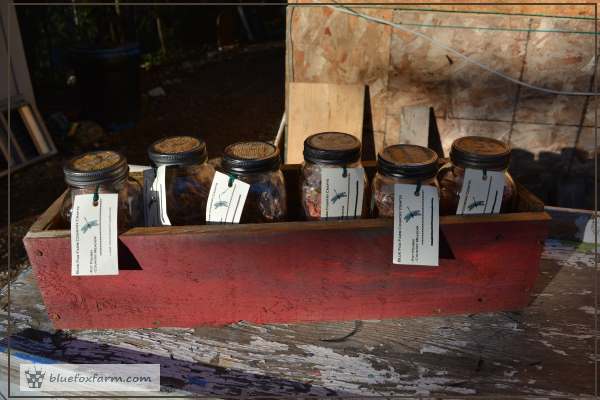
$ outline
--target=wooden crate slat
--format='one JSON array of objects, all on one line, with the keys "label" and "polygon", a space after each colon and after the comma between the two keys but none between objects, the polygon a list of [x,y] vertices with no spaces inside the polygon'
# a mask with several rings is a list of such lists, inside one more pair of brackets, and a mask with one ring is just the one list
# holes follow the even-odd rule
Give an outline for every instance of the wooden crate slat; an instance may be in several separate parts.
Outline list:
[{"label": "wooden crate slat", "polygon": [[11,144],[13,145],[17,152],[19,159],[23,162],[27,159],[24,153],[14,135],[11,129],[9,129],[8,123],[6,118],[3,113],[0,113],[0,121],[2,124],[7,133],[10,137]]},{"label": "wooden crate slat", "polygon": [[47,129],[43,119],[39,110],[35,104],[31,104],[30,106],[37,121],[42,134],[46,140],[46,142],[49,148],[49,153],[55,154],[58,151],[51,136]]},{"label": "wooden crate slat", "polygon": [[0,150],[2,153],[9,166],[15,165],[14,164],[14,159],[10,153],[9,155],[8,142],[8,135],[6,135],[4,130],[0,128]]},{"label": "wooden crate slat", "polygon": [[24,106],[18,107],[18,111],[26,127],[35,146],[38,153],[42,155],[50,152],[51,150],[47,143],[47,141],[42,132],[40,128],[39,123],[35,118],[30,107],[27,105],[22,105]]},{"label": "wooden crate slat", "polygon": [[[524,211],[510,214],[471,216],[445,216],[441,218],[440,267],[401,266],[392,264],[393,221],[384,219],[362,219],[345,221],[301,222],[217,226],[212,225],[145,228],[134,228],[120,235],[120,267],[119,276],[71,277],[70,231],[56,225],[61,203],[60,198],[39,218],[25,238],[25,246],[50,316],[58,329],[171,327],[193,327],[201,325],[221,325],[243,320],[261,323],[391,318],[424,315],[442,315],[520,309],[530,301],[530,293],[538,275],[542,244],[547,234],[550,217],[543,211],[538,211],[535,197],[523,193],[520,203]],[[283,171],[288,177],[299,169],[298,165],[288,165]],[[287,183],[290,191],[295,184],[291,178]]]},{"label": "wooden crate slat", "polygon": [[[33,164],[51,156],[57,154],[57,149],[53,141],[35,104],[29,104],[22,96],[18,95],[7,99],[0,101],[0,122],[7,136],[1,138],[0,150],[10,168],[0,171],[0,177],[5,176],[9,173]],[[3,112],[9,113],[16,110],[24,125],[35,148],[36,155],[29,157],[25,154],[14,133],[8,126],[8,122]],[[13,152],[7,148],[9,136]]]}]

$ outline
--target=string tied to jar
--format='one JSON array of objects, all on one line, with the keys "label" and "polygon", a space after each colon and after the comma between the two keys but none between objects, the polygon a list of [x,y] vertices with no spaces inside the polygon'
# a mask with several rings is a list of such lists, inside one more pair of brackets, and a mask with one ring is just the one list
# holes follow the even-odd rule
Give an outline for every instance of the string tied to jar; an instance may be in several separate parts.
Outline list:
[{"label": "string tied to jar", "polygon": [[422,183],[421,180],[418,180],[416,184],[416,188],[414,193],[416,197],[419,197],[420,195]]},{"label": "string tied to jar", "polygon": [[93,195],[93,205],[95,208],[98,204],[99,200],[99,192],[100,184],[97,184]]}]

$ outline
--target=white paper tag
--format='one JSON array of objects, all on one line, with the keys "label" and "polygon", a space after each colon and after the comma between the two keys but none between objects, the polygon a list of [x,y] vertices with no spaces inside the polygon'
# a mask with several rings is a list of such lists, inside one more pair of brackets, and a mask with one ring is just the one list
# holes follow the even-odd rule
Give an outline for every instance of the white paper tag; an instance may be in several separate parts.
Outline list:
[{"label": "white paper tag", "polygon": [[600,219],[596,217],[595,219],[592,214],[590,216],[585,224],[585,228],[583,229],[582,240],[583,243],[595,243],[596,237],[596,232],[597,230],[598,240],[600,243]]},{"label": "white paper tag", "polygon": [[250,185],[238,179],[233,179],[230,186],[230,180],[229,176],[216,170],[211,187],[208,199],[206,211],[206,222],[221,223],[239,223],[247,196]]},{"label": "white paper tag", "polygon": [[456,215],[469,214],[496,214],[500,212],[504,188],[505,180],[504,172],[500,171],[486,171],[486,176],[484,180],[483,170],[466,168],[465,170],[464,179],[460,195]]},{"label": "white paper tag", "polygon": [[430,186],[422,186],[420,192],[415,196],[417,185],[403,184],[396,184],[394,188],[394,229],[393,264],[439,266],[439,196],[437,188]]},{"label": "white paper tag", "polygon": [[344,173],[344,168],[321,168],[321,218],[353,218],[362,215],[362,208],[364,189],[364,168],[346,168]]},{"label": "white paper tag", "polygon": [[118,203],[118,194],[99,194],[98,204],[94,206],[94,194],[75,195],[73,205],[71,219],[71,240],[72,276],[109,275],[118,275],[118,227],[117,223]]},{"label": "white paper tag", "polygon": [[129,166],[129,172],[132,173],[142,173],[147,170],[153,168],[150,166],[144,165],[128,164]]},{"label": "white paper tag", "polygon": [[167,226],[171,225],[167,212],[166,203],[166,186],[165,181],[166,167],[162,166],[155,169],[149,169],[144,171],[144,214],[146,226]]}]

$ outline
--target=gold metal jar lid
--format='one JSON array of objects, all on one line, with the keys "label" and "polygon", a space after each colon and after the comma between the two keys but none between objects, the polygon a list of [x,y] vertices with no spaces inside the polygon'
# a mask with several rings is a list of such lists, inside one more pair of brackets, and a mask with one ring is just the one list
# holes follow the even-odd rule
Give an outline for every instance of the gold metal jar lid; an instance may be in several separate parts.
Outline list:
[{"label": "gold metal jar lid", "polygon": [[188,165],[199,164],[205,162],[207,158],[207,150],[205,142],[198,138],[191,136],[171,136],[159,140],[150,145],[148,149],[148,155],[153,164],[157,166],[180,165]]},{"label": "gold metal jar lid", "polygon": [[63,168],[66,183],[70,185],[79,187],[98,184],[120,180],[126,178],[129,170],[126,158],[118,152],[108,150],[90,152],[71,158]]},{"label": "gold metal jar lid", "polygon": [[378,155],[377,166],[379,172],[384,175],[400,178],[415,179],[420,179],[425,180],[435,176],[438,169],[438,157],[436,152],[428,148],[416,145],[408,144],[398,144],[387,147]]},{"label": "gold metal jar lid", "polygon": [[354,136],[346,133],[336,132],[322,132],[310,136],[305,140],[303,153],[305,160],[315,163],[330,164],[336,164],[340,165],[353,163],[359,161],[361,156],[361,142]]},{"label": "gold metal jar lid", "polygon": [[251,141],[247,142],[240,142],[230,145],[225,148],[221,164],[222,168],[227,172],[236,173],[247,173],[266,172],[279,169],[281,161],[279,149],[275,146],[267,142],[257,141]]},{"label": "gold metal jar lid", "polygon": [[504,170],[509,166],[511,150],[508,145],[501,141],[491,138],[476,136],[467,136],[455,140],[452,145],[450,155],[452,162],[459,167],[468,168],[496,170]]}]

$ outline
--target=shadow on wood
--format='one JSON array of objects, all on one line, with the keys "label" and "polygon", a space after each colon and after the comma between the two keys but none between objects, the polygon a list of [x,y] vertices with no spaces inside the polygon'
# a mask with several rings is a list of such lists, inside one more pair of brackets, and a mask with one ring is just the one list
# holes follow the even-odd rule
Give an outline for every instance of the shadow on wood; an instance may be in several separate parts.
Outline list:
[{"label": "shadow on wood", "polygon": [[[11,357],[39,364],[55,363],[118,364],[159,364],[161,387],[182,390],[204,396],[214,396],[253,397],[259,396],[277,398],[302,395],[322,397],[329,396],[346,396],[350,394],[307,383],[267,376],[206,363],[180,360],[172,356],[168,357],[73,338],[59,331],[54,334],[29,328],[10,336]],[[0,349],[6,352],[7,338],[0,341]],[[19,352],[27,353],[20,356]]]}]

